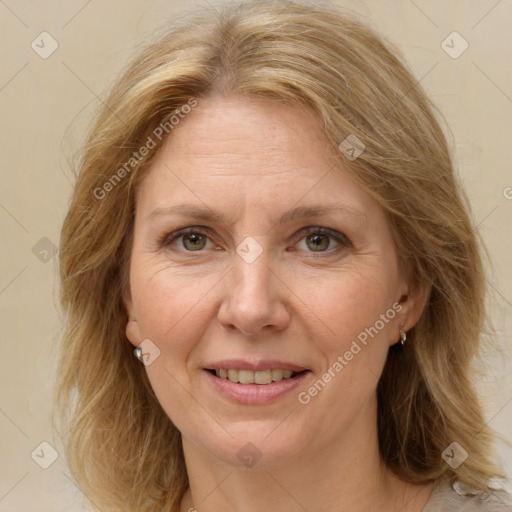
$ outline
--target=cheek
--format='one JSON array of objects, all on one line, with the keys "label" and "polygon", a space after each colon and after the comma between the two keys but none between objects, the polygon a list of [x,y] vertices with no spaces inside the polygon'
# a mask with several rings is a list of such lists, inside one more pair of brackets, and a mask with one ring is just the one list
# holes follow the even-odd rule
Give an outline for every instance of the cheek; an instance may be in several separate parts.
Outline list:
[{"label": "cheek", "polygon": [[326,420],[336,426],[335,431],[340,431],[374,398],[377,385],[388,354],[391,328],[396,312],[393,308],[393,296],[390,290],[393,283],[382,277],[384,275],[369,266],[363,271],[352,271],[318,284],[310,296],[322,321],[321,337],[313,337],[318,348],[323,353],[325,366],[315,382],[307,388],[301,389],[300,403],[305,404],[312,420],[317,422]]},{"label": "cheek", "polygon": [[207,307],[212,307],[208,300],[208,292],[218,279],[203,277],[195,280],[193,276],[183,274],[174,269],[159,265],[147,265],[145,270],[144,265],[134,270],[132,284],[132,292],[135,299],[141,335],[152,340],[161,349],[163,357],[171,352],[173,356],[168,362],[175,366],[179,355],[191,349],[190,344],[196,335],[204,329],[204,323],[208,317]]},{"label": "cheek", "polygon": [[326,338],[334,341],[329,343],[331,350],[347,350],[353,340],[358,339],[364,343],[365,335],[368,339],[382,341],[386,346],[388,340],[393,318],[397,315],[393,308],[393,279],[389,279],[386,274],[381,268],[369,265],[362,269],[352,269],[338,273],[323,281],[315,283],[315,287],[310,289],[308,295],[314,310],[322,320],[323,330],[326,334]]},{"label": "cheek", "polygon": [[191,431],[189,411],[198,405],[189,392],[193,387],[193,375],[189,375],[187,365],[191,353],[204,334],[206,323],[211,315],[207,310],[209,305],[207,292],[217,282],[209,278],[195,279],[181,274],[174,269],[167,268],[163,265],[141,266],[134,268],[132,290],[135,299],[139,325],[142,337],[150,339],[160,350],[159,356],[153,363],[146,367],[148,378],[162,408],[180,431]]}]

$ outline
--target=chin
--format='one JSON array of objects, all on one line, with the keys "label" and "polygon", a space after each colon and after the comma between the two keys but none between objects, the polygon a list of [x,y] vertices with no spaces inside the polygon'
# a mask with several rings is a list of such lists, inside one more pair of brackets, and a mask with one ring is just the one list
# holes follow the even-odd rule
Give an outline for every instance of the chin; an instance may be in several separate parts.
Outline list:
[{"label": "chin", "polygon": [[228,427],[221,437],[212,439],[212,431],[203,434],[199,433],[199,438],[194,441],[202,449],[207,451],[227,465],[239,468],[245,468],[253,470],[258,470],[279,465],[297,456],[308,444],[290,436],[289,428],[278,429],[280,421],[255,421],[238,423],[236,428]]}]

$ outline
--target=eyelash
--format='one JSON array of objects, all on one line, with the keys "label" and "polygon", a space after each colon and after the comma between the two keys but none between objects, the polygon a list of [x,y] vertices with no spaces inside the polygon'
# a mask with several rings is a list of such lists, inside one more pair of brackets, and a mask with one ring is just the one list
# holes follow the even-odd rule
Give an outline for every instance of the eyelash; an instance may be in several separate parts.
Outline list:
[{"label": "eyelash", "polygon": [[[311,226],[301,230],[301,236],[294,241],[296,243],[313,234],[325,235],[335,240],[335,242],[339,245],[333,249],[329,249],[325,251],[309,251],[312,258],[320,258],[333,255],[333,254],[338,252],[343,248],[353,247],[350,241],[344,234],[331,230],[327,228]],[[158,242],[159,247],[166,248],[171,245],[171,243],[188,234],[198,234],[206,237],[211,241],[207,232],[204,231],[205,228],[197,226],[199,227],[189,227],[172,232],[161,237]],[[184,250],[179,252],[193,253],[195,252],[200,253],[204,250],[192,251]]]}]

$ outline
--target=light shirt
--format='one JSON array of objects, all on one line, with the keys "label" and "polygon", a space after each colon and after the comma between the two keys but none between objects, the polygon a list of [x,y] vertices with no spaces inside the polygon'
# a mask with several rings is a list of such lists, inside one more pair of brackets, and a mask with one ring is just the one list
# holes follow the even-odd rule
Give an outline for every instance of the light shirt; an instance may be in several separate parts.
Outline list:
[{"label": "light shirt", "polygon": [[488,492],[484,492],[470,488],[458,482],[451,484],[445,481],[438,481],[435,485],[429,500],[421,512],[512,512],[512,495],[504,489],[494,489]]}]

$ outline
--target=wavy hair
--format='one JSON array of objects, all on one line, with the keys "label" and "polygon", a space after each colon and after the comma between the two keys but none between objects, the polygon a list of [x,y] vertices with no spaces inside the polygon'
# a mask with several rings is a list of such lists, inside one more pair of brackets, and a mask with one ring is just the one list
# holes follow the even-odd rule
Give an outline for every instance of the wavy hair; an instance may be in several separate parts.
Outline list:
[{"label": "wavy hair", "polygon": [[[320,6],[297,1],[250,1],[197,12],[174,25],[155,41],[146,45],[120,74],[95,119],[77,163],[74,193],[62,228],[60,248],[61,305],[65,315],[65,329],[60,349],[55,411],[70,468],[83,492],[99,507],[126,512],[177,511],[188,484],[180,433],[161,407],[125,333],[127,317],[122,296],[127,286],[135,203],[133,193],[165,137],[155,137],[155,129],[172,138],[172,117],[185,110],[183,106],[209,97],[235,94],[309,108],[320,120],[326,136],[347,172],[384,207],[392,232],[401,268],[413,271],[416,281],[431,290],[425,309],[403,349],[391,348],[378,387],[378,432],[382,459],[397,476],[411,482],[424,483],[451,477],[485,491],[492,477],[504,477],[490,456],[494,434],[487,428],[474,386],[472,360],[478,355],[484,319],[485,282],[481,241],[473,228],[467,199],[456,179],[448,146],[436,110],[395,49],[353,15],[329,6]],[[446,464],[441,453],[455,440],[471,455],[456,469]],[[351,134],[364,144],[365,150],[355,161],[348,161],[337,148]],[[155,145],[143,159],[139,152],[151,137]]]}]

